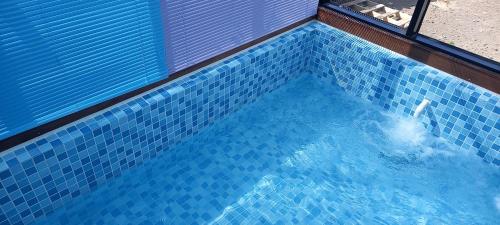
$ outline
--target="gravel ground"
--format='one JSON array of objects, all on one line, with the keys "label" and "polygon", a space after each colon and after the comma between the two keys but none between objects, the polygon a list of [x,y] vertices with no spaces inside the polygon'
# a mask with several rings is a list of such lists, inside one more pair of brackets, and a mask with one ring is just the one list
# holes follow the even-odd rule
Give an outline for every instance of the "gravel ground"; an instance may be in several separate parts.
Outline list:
[{"label": "gravel ground", "polygon": [[[429,8],[421,28],[420,33],[444,42],[500,62],[500,0],[433,0]],[[371,0],[371,1],[383,4],[391,8],[397,9],[408,14],[412,14],[417,0]],[[351,1],[349,0],[335,0],[341,2]]]},{"label": "gravel ground", "polygon": [[421,28],[420,33],[486,57],[494,60],[500,63],[500,0],[440,0],[431,3]]}]

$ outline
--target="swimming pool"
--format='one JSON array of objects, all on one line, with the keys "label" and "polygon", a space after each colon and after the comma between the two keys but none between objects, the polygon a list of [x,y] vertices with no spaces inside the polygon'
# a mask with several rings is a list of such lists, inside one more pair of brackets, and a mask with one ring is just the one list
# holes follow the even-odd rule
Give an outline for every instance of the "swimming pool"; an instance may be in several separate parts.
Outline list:
[{"label": "swimming pool", "polygon": [[[2,220],[8,224],[225,224],[229,223],[284,224],[296,223],[317,224],[337,223],[422,224],[492,224],[500,218],[499,121],[500,108],[496,94],[317,22],[312,22],[128,102],[96,114],[13,149],[0,157]],[[425,96],[432,102],[421,119],[408,119]]]},{"label": "swimming pool", "polygon": [[[77,198],[43,220],[38,224],[298,224],[343,224],[370,223],[393,224],[493,224],[500,216],[495,206],[495,195],[500,193],[500,171],[485,164],[480,159],[458,151],[445,141],[430,135],[407,119],[399,118],[348,95],[338,88],[334,88],[308,76],[302,76],[276,91],[265,96],[156,158],[114,180],[97,191]],[[398,132],[399,126],[405,126],[414,131],[413,135]]]}]

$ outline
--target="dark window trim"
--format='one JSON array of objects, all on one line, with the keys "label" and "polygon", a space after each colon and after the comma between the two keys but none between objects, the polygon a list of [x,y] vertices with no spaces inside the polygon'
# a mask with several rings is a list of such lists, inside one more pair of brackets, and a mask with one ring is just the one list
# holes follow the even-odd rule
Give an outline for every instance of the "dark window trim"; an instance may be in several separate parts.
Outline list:
[{"label": "dark window trim", "polygon": [[428,8],[431,0],[418,0],[409,25],[406,31],[406,36],[413,38],[415,38],[418,33],[423,22]]},{"label": "dark window trim", "polygon": [[409,26],[406,31],[377,19],[362,14],[331,3],[321,3],[321,6],[362,22],[366,23],[373,26],[401,37],[426,46],[432,49],[465,61],[475,65],[479,67],[499,74],[500,72],[500,63],[460,48],[445,43],[438,40],[418,33],[419,30],[425,17],[425,14],[430,3],[430,0],[418,0],[414,13],[414,14],[419,16],[413,16]]}]

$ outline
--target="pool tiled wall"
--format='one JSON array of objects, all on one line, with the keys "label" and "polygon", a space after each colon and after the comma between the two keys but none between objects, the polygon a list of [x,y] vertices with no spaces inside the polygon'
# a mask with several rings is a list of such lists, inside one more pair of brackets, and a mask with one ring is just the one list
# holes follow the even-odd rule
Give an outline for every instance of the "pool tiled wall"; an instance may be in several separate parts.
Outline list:
[{"label": "pool tiled wall", "polygon": [[472,150],[489,163],[500,165],[500,109],[499,96],[492,92],[421,63],[398,54],[354,36],[321,23],[313,23],[314,42],[309,64],[312,73],[326,81],[339,86],[349,93],[360,97],[400,115],[411,116],[419,103],[425,98],[431,100],[431,104],[421,118],[430,130],[435,134],[443,137],[465,150]]},{"label": "pool tiled wall", "polygon": [[136,166],[174,145],[231,112],[254,100],[259,96],[273,90],[302,73],[305,67],[306,50],[311,48],[311,34],[302,27],[222,61],[207,67],[190,75],[137,98],[95,114],[3,153],[0,157],[0,224],[28,224],[36,218],[49,213],[69,200],[94,189],[111,178],[119,176],[128,169]]},{"label": "pool tiled wall", "polygon": [[92,190],[98,186],[164,151],[226,115],[253,101],[259,96],[271,91],[302,73],[312,73],[327,82],[341,87],[347,92],[372,102],[388,110],[404,116],[410,116],[418,103],[425,97],[432,101],[431,106],[422,119],[435,134],[443,136],[461,148],[474,151],[487,162],[499,165],[500,106],[498,100],[498,95],[442,72],[320,23],[312,22],[255,47],[182,78],[141,96],[97,113],[2,153],[0,157],[0,224],[26,224],[41,216],[49,213],[69,200]]}]

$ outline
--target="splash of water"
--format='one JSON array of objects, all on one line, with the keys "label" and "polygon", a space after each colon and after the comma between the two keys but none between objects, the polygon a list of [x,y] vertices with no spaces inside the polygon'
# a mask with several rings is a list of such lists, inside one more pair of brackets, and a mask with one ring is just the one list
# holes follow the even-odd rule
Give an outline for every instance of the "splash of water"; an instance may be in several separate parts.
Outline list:
[{"label": "splash of water", "polygon": [[385,135],[394,146],[395,147],[394,151],[399,154],[408,156],[409,155],[414,155],[421,159],[437,156],[443,156],[447,157],[456,155],[455,153],[449,145],[447,141],[442,138],[432,136],[420,122],[413,118],[409,118],[393,117],[390,121],[388,129],[384,130]]},{"label": "splash of water", "polygon": [[385,133],[391,140],[393,142],[400,145],[406,145],[409,147],[413,147],[420,146],[426,141],[427,137],[427,132],[424,126],[414,119],[398,118],[394,118],[389,128],[385,130]]}]

